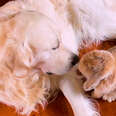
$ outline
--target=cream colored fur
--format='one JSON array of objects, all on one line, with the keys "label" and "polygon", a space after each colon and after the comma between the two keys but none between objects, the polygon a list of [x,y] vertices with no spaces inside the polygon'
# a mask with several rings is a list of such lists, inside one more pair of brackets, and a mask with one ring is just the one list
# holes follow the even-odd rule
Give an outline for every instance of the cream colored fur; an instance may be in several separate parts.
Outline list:
[{"label": "cream colored fur", "polygon": [[[8,3],[0,8],[0,76],[0,93],[0,100],[6,104],[15,106],[19,110],[23,108],[22,114],[23,113],[29,114],[32,110],[34,110],[37,103],[44,104],[46,94],[48,94],[52,86],[55,85],[46,74],[46,76],[42,73],[51,72],[57,74],[63,74],[67,72],[71,67],[72,56],[78,53],[79,48],[84,45],[89,45],[94,42],[98,42],[107,38],[111,38],[115,36],[116,26],[116,15],[114,7],[115,5],[115,0],[67,0],[17,0]],[[66,96],[70,102],[75,102],[76,106],[72,104],[72,108],[78,106],[80,110],[75,110],[75,116],[79,115],[80,116],[91,116],[98,115],[89,102],[87,98],[83,97],[83,95],[77,88],[77,93],[72,94],[72,90],[70,89],[66,93],[63,88],[67,87],[71,87],[68,80],[68,85],[64,78],[63,85],[57,80],[60,83],[59,86]],[[90,112],[83,114],[82,109]],[[78,101],[74,100],[69,100],[69,98],[73,98],[78,99]],[[69,75],[65,75],[66,78]],[[112,5],[111,2],[113,2],[113,7]],[[61,80],[62,83],[62,77]]]},{"label": "cream colored fur", "polygon": [[84,86],[83,85],[85,91],[89,91],[93,90],[92,95],[95,98],[103,98],[103,99],[108,101],[111,102],[115,100],[116,100],[116,67],[115,69],[116,63],[116,46],[115,46],[107,50],[95,50],[90,52],[83,56],[81,60],[80,61],[79,65],[79,69],[83,75],[84,75],[87,80],[85,81]]}]

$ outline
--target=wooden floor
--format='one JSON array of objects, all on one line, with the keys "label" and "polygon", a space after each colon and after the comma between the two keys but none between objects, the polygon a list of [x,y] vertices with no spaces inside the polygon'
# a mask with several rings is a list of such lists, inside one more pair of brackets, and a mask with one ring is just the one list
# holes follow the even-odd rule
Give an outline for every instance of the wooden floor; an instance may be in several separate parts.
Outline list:
[{"label": "wooden floor", "polygon": [[[34,112],[30,115],[33,116],[73,116],[73,113],[70,106],[65,98],[62,93],[59,93],[59,94],[56,100],[47,106],[46,106],[45,110],[43,110],[41,109],[39,113],[34,113]],[[100,112],[101,112],[101,116],[116,116],[116,102],[109,103],[101,100],[98,100]],[[16,113],[15,109],[7,106],[3,104],[0,104],[0,116],[20,116],[20,115]],[[106,49],[112,46],[116,45],[116,42],[112,41],[108,41],[110,42],[105,42],[99,46],[95,46],[95,45],[87,49],[81,50],[80,51],[80,56],[81,56],[87,52],[94,49]],[[4,3],[8,1],[9,0],[0,0],[0,6],[4,4]]]},{"label": "wooden floor", "polygon": [[[64,96],[60,93],[56,100],[50,104],[45,108],[46,109],[38,113],[34,113],[34,112],[30,115],[33,116],[73,116],[73,113],[70,106]],[[99,99],[100,108],[101,116],[116,116],[116,102],[108,103],[104,101],[100,100]],[[0,116],[22,116],[18,114],[17,114],[13,108],[9,107],[5,106],[7,105],[0,104]]]}]

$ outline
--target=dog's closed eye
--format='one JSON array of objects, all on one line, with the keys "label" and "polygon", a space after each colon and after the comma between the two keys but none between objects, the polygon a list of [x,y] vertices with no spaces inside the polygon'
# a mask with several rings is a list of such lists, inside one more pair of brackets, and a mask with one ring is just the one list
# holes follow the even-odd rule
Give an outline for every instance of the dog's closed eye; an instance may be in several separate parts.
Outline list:
[{"label": "dog's closed eye", "polygon": [[59,40],[57,38],[57,43],[55,47],[52,48],[52,50],[55,50],[59,48],[60,44]]}]

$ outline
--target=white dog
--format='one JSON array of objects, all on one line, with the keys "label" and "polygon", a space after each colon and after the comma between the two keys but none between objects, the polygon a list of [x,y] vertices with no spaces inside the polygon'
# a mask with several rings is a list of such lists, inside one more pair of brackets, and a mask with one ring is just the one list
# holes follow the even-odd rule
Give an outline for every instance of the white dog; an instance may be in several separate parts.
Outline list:
[{"label": "white dog", "polygon": [[[80,81],[77,80],[77,75],[75,72],[75,68],[68,72],[73,65],[76,64],[77,60],[78,51],[81,46],[88,45],[94,42],[98,42],[107,38],[111,38],[115,37],[116,25],[115,0],[52,0],[15,0],[17,1],[12,1],[0,8],[0,72],[0,101],[6,103],[6,104],[15,106],[17,110],[23,109],[22,113],[27,114],[34,110],[37,103],[44,105],[46,101],[46,96],[52,89],[53,91],[57,88],[60,88],[69,101],[73,109],[75,116],[98,116],[99,114],[95,110],[90,101],[85,97],[81,88]],[[53,79],[52,76],[45,75],[46,73],[51,74],[58,74]]]}]

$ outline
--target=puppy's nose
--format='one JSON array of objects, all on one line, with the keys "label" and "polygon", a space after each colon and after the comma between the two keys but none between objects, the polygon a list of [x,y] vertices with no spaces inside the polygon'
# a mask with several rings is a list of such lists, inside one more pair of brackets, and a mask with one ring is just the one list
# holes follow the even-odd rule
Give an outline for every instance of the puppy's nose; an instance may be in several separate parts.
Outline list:
[{"label": "puppy's nose", "polygon": [[53,75],[53,73],[49,72],[46,73],[49,75]]},{"label": "puppy's nose", "polygon": [[73,67],[79,60],[79,57],[76,55],[74,55],[72,59],[72,62],[71,63]]}]

